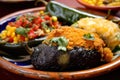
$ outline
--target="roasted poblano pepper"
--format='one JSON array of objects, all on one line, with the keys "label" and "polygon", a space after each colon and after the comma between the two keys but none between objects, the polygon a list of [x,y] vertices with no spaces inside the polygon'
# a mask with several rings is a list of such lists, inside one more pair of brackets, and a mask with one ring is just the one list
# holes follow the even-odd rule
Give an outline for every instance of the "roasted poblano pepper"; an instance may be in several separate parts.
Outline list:
[{"label": "roasted poblano pepper", "polygon": [[67,25],[65,24],[70,25],[77,21],[81,18],[90,17],[102,17],[100,16],[91,14],[83,11],[77,10],[73,8],[71,8],[67,6],[62,4],[55,1],[51,1],[47,4],[46,8],[46,12],[50,13],[50,15],[53,15],[58,17],[59,21],[62,21],[63,23],[63,24]]},{"label": "roasted poblano pepper", "polygon": [[15,44],[7,43],[0,43],[0,57],[1,55],[4,56],[8,56],[6,57],[12,56],[17,57],[23,55],[28,55],[28,53],[25,48],[26,43],[29,47],[33,47],[37,46],[37,45],[42,43],[42,41],[47,37],[40,37],[42,38],[38,38],[24,43]]}]

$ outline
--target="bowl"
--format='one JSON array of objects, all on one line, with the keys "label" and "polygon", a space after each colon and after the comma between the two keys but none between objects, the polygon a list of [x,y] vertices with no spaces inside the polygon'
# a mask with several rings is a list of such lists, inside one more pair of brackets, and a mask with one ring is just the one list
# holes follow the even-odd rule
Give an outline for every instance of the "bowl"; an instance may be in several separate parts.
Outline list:
[{"label": "bowl", "polygon": [[[64,79],[68,80],[83,79],[94,77],[102,75],[112,71],[120,67],[120,57],[117,58],[111,62],[106,64],[104,64],[100,66],[90,69],[77,71],[65,72],[51,72],[47,71],[35,70],[34,68],[30,68],[26,67],[28,68],[21,66],[25,63],[24,62],[19,64],[19,61],[16,65],[16,61],[12,59],[12,60],[7,58],[7,59],[3,57],[0,57],[0,67],[14,74],[16,74],[24,77],[33,79],[48,80],[53,80],[51,79],[56,80]],[[10,14],[0,19],[1,24],[14,17],[25,13],[29,13],[42,10],[46,9],[43,7],[38,7],[40,8],[34,8],[20,11]]]},{"label": "bowl", "polygon": [[87,3],[82,0],[77,0],[78,2],[79,3],[89,8],[99,10],[120,10],[120,6],[97,6],[91,5]]}]

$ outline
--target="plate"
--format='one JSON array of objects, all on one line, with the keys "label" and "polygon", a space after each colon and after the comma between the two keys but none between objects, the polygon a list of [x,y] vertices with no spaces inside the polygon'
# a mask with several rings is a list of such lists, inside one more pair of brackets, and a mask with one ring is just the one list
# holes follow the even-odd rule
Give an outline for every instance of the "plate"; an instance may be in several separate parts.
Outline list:
[{"label": "plate", "polygon": [[[78,79],[82,79],[94,77],[101,75],[102,75],[120,67],[120,57],[119,57],[113,61],[109,63],[102,65],[98,67],[86,70],[77,71],[65,72],[52,72],[37,70],[34,69],[21,67],[22,66],[15,62],[19,61],[19,60],[13,60],[12,58],[12,60],[8,58],[0,57],[0,67],[8,71],[13,73],[14,74],[15,74],[26,77],[26,79],[29,78],[34,79],[32,78],[36,79],[49,80],[55,79],[54,80],[62,79],[71,80]],[[20,11],[10,14],[0,19],[0,22],[4,23],[5,21],[11,19],[9,18],[14,17],[25,13],[29,13],[42,10],[46,9],[43,7],[38,7],[40,8],[34,8]],[[22,62],[22,60],[20,60],[20,62]],[[26,61],[26,60],[27,59],[23,60]],[[27,62],[29,60],[28,58]],[[22,64],[23,66],[23,63]]]},{"label": "plate", "polygon": [[89,8],[99,10],[120,10],[120,6],[95,6],[88,4],[82,0],[77,0],[78,2],[79,3]]},{"label": "plate", "polygon": [[19,56],[19,58],[15,59],[8,58],[6,57],[1,57],[4,59],[18,66],[25,68],[33,68],[32,63],[31,65],[30,55],[25,55],[27,56]]}]

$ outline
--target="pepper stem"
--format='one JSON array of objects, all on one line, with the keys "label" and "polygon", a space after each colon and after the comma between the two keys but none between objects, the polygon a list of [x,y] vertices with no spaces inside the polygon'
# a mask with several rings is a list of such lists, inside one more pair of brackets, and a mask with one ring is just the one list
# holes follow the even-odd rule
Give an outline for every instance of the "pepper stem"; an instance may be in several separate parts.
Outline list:
[{"label": "pepper stem", "polygon": [[34,48],[30,48],[27,43],[24,45],[24,46],[27,52],[28,52],[31,56],[34,51]]}]

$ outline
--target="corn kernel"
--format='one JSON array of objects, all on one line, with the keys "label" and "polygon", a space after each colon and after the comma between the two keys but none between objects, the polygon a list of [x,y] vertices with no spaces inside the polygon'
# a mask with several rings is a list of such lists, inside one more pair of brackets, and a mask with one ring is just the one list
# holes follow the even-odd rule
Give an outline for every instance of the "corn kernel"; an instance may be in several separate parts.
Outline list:
[{"label": "corn kernel", "polygon": [[15,32],[16,28],[17,27],[12,27],[12,31]]},{"label": "corn kernel", "polygon": [[3,34],[7,34],[7,32],[8,31],[4,30],[0,33]]},{"label": "corn kernel", "polygon": [[4,34],[1,34],[1,38],[4,39],[7,37],[6,34],[2,33]]},{"label": "corn kernel", "polygon": [[49,33],[50,31],[51,30],[47,29],[46,32]]},{"label": "corn kernel", "polygon": [[30,40],[26,37],[25,40],[26,41]]},{"label": "corn kernel", "polygon": [[20,39],[20,35],[18,34],[17,33],[17,38]]},{"label": "corn kernel", "polygon": [[7,36],[11,36],[11,31],[7,31]]},{"label": "corn kernel", "polygon": [[6,30],[10,30],[11,26],[9,25],[7,25],[6,28]]},{"label": "corn kernel", "polygon": [[14,37],[13,39],[13,43],[18,43],[18,41],[17,37]]},{"label": "corn kernel", "polygon": [[11,37],[15,37],[15,32],[12,32],[11,35]]},{"label": "corn kernel", "polygon": [[16,36],[18,40],[19,43],[20,41],[20,35],[18,33],[17,36]]},{"label": "corn kernel", "polygon": [[15,32],[16,27],[11,27],[9,30],[11,33],[14,32]]},{"label": "corn kernel", "polygon": [[40,14],[43,15],[44,13],[44,11],[40,11]]},{"label": "corn kernel", "polygon": [[56,16],[52,16],[52,20],[55,21],[57,21],[57,17]]}]

